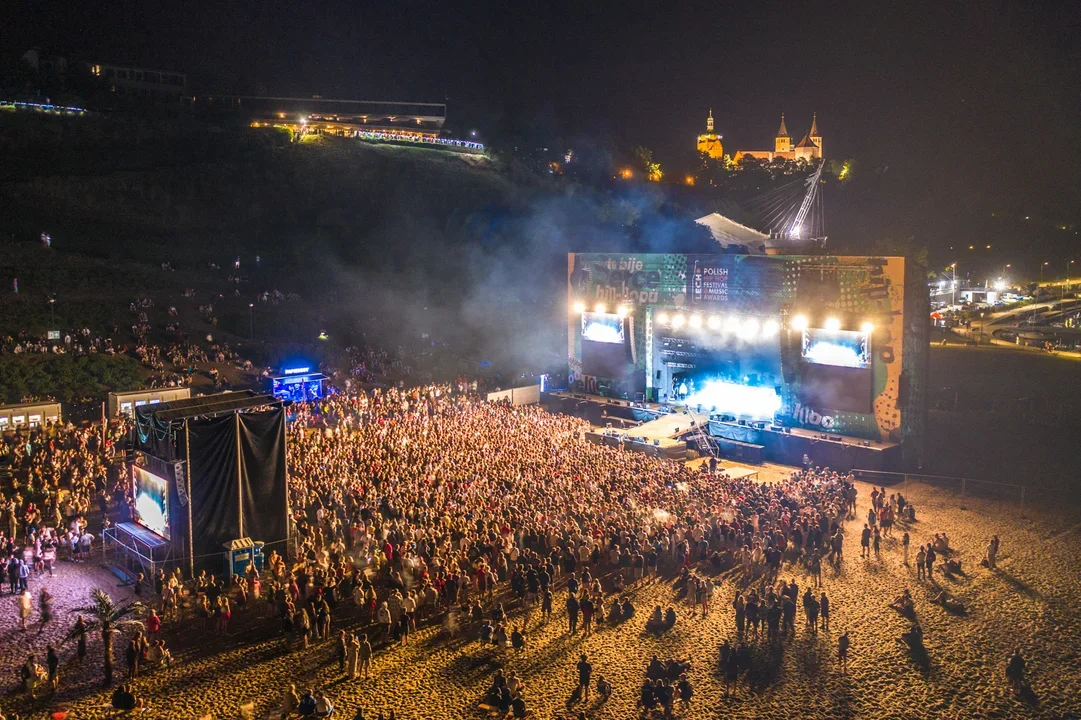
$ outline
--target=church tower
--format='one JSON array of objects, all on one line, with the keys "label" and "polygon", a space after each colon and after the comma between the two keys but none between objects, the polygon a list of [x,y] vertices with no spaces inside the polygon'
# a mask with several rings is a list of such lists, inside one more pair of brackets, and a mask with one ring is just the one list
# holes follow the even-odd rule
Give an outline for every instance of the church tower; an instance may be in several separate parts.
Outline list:
[{"label": "church tower", "polygon": [[710,109],[706,124],[706,132],[698,135],[696,145],[698,152],[707,154],[711,158],[719,160],[723,158],[723,144],[721,140],[721,136],[715,133],[714,124],[714,119],[712,115],[712,110]]},{"label": "church tower", "polygon": [[789,152],[792,150],[791,143],[791,138],[788,133],[785,122],[783,113],[782,112],[781,122],[775,141],[775,152]]},{"label": "church tower", "polygon": [[808,135],[811,141],[817,146],[818,150],[817,157],[824,157],[823,150],[822,139],[817,128],[817,119],[816,112],[813,116],[812,126]]}]

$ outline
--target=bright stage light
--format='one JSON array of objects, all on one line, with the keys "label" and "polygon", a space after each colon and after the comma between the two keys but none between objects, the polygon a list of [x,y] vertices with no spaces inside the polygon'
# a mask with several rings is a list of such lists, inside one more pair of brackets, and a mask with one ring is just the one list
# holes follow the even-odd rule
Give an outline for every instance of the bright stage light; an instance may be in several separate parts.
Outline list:
[{"label": "bright stage light", "polygon": [[681,327],[684,325],[685,319],[682,314],[678,314],[674,316],[672,323],[674,327]]},{"label": "bright stage light", "polygon": [[741,324],[739,320],[736,316],[729,316],[725,323],[725,331],[731,333],[735,333],[739,331]]},{"label": "bright stage light", "polygon": [[826,320],[825,327],[826,329],[832,331],[838,331],[840,328],[840,321],[836,318],[829,318]]},{"label": "bright stage light", "polygon": [[576,302],[573,306],[574,313],[582,313],[585,311],[585,307],[584,303],[580,302]]},{"label": "bright stage light", "polygon": [[804,352],[804,359],[817,364],[845,367],[864,367],[864,362],[855,348],[845,345],[824,341],[817,341]]},{"label": "bright stage light", "polygon": [[753,318],[749,318],[743,322],[738,335],[743,339],[748,340],[753,339],[757,336],[759,328],[759,323],[757,319]]},{"label": "bright stage light", "polygon": [[808,321],[805,315],[798,315],[793,318],[791,325],[792,329],[800,331],[805,330],[808,326]]},{"label": "bright stage light", "polygon": [[700,315],[692,315],[689,320],[689,325],[694,328],[700,328],[702,323],[702,319]]},{"label": "bright stage light", "polygon": [[688,406],[700,405],[708,407],[716,407],[716,412],[757,419],[770,419],[781,409],[781,398],[772,387],[757,387],[719,380],[711,380],[706,382],[701,390],[688,396],[686,400]]},{"label": "bright stage light", "polygon": [[721,328],[721,319],[717,316],[709,316],[707,323],[708,327],[713,330],[717,330]]},{"label": "bright stage light", "polygon": [[625,317],[628,313],[628,309],[624,306],[619,306],[617,309],[617,314],[621,317]]},{"label": "bright stage light", "polygon": [[769,320],[763,325],[762,332],[763,337],[771,337],[777,334],[779,330],[779,324],[774,320]]},{"label": "bright stage light", "polygon": [[603,303],[599,303],[595,305],[594,311],[599,314],[602,314],[606,313],[606,307]]},{"label": "bright stage light", "polygon": [[663,312],[657,315],[657,320],[660,324],[667,325],[669,322],[669,315]]},{"label": "bright stage light", "polygon": [[868,321],[861,324],[861,331],[865,334],[871,334],[874,329],[874,324]]}]

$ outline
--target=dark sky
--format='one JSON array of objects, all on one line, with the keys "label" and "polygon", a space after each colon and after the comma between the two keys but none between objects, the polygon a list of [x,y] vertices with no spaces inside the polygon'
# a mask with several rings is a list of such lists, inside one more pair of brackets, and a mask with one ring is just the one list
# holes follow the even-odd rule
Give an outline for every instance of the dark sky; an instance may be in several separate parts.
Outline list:
[{"label": "dark sky", "polygon": [[[70,56],[187,71],[196,88],[215,90],[407,100],[449,100],[450,123],[488,128],[537,125],[569,137],[606,138],[619,148],[644,143],[671,164],[684,155],[711,106],[728,149],[769,147],[782,110],[797,141],[816,112],[829,157],[856,157],[863,173],[890,177],[882,192],[898,193],[894,215],[917,214],[945,228],[953,212],[1038,218],[1045,224],[1081,223],[1081,40],[1081,16],[1076,3],[1020,3],[1007,1],[850,3],[622,2],[318,2],[47,2],[24,2],[0,24],[0,45],[6,53],[33,45]],[[1055,252],[1068,254],[1073,248],[1060,237]]]}]

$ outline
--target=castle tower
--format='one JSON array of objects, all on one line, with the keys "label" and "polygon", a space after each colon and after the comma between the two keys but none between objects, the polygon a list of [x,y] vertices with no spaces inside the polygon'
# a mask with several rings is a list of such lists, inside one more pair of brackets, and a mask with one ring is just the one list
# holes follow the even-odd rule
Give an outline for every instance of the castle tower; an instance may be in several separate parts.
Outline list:
[{"label": "castle tower", "polygon": [[723,144],[721,140],[721,136],[715,133],[714,126],[714,119],[712,115],[712,110],[710,109],[706,125],[706,132],[698,135],[696,145],[698,152],[706,154],[713,159],[719,160],[723,158]]},{"label": "castle tower", "polygon": [[823,150],[822,139],[817,128],[817,118],[815,113],[813,117],[812,125],[808,135],[811,141],[817,146],[818,150],[816,157],[824,157]]},{"label": "castle tower", "polygon": [[783,113],[782,112],[781,122],[775,141],[775,152],[791,152],[791,138],[788,133],[785,122]]}]

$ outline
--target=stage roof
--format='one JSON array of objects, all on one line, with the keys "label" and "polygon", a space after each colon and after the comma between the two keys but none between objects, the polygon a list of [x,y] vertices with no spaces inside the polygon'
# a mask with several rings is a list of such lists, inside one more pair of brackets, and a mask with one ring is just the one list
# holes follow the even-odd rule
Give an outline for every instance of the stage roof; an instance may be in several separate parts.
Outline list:
[{"label": "stage roof", "polygon": [[257,394],[249,390],[245,390],[172,401],[145,407],[145,411],[149,411],[161,421],[168,422],[202,416],[235,412],[270,406],[279,407],[283,402],[270,395]]},{"label": "stage roof", "polygon": [[718,213],[713,213],[695,220],[696,224],[702,225],[708,229],[714,241],[727,250],[731,248],[745,248],[749,254],[763,254],[769,243],[770,236],[732,220]]}]

